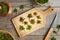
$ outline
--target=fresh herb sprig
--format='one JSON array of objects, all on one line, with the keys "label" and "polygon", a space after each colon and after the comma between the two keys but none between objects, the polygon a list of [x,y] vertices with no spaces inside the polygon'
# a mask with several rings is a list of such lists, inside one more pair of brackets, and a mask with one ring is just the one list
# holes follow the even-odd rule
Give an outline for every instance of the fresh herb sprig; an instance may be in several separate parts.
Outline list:
[{"label": "fresh herb sprig", "polygon": [[17,9],[15,7],[14,12],[15,13],[17,14]]},{"label": "fresh herb sprig", "polygon": [[27,25],[27,30],[31,30],[32,28],[32,26],[31,25]]},{"label": "fresh herb sprig", "polygon": [[20,5],[19,8],[23,10],[24,9],[24,5]]},{"label": "fresh herb sprig", "polygon": [[28,15],[28,16],[26,17],[31,18],[33,17],[31,13],[29,14]]},{"label": "fresh herb sprig", "polygon": [[22,17],[21,16],[19,21],[22,22],[23,22],[25,18]]},{"label": "fresh herb sprig", "polygon": [[33,19],[32,18],[30,22],[32,23],[30,24],[35,24],[35,20]]},{"label": "fresh herb sprig", "polygon": [[42,22],[39,20],[37,20],[37,24],[40,24]]},{"label": "fresh herb sprig", "polygon": [[18,29],[23,30],[25,29],[24,26],[20,25],[20,28]]},{"label": "fresh herb sprig", "polygon": [[32,13],[36,16],[37,14],[37,12]]},{"label": "fresh herb sprig", "polygon": [[24,21],[24,24],[28,24],[28,22],[26,21]]}]

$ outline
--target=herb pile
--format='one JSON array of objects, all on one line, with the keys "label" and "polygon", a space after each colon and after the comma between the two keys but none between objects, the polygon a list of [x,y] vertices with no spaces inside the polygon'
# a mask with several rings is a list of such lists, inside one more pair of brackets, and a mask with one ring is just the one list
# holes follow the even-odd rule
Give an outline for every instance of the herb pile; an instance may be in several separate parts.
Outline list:
[{"label": "herb pile", "polygon": [[14,40],[11,35],[8,35],[10,34],[0,32],[0,40]]},{"label": "herb pile", "polygon": [[[27,15],[28,21],[25,21],[25,18],[22,17],[21,16],[19,21],[28,27],[24,28],[23,24],[22,26],[21,24],[19,29],[21,30],[28,29],[26,30],[31,30],[32,28],[32,24],[33,26],[36,22],[36,24],[40,24],[41,23],[40,19],[42,18],[38,15],[37,16],[37,12],[32,13],[34,14],[31,13]],[[33,18],[34,15],[37,19],[38,20],[32,19],[30,18]],[[29,25],[30,22],[31,25]],[[28,22],[29,20],[29,24]]]},{"label": "herb pile", "polygon": [[48,0],[37,0],[37,2],[41,3],[39,4],[44,4],[48,2]]},{"label": "herb pile", "polygon": [[[60,25],[57,25],[56,27],[57,31],[54,30],[53,33],[57,35],[58,35],[58,33],[60,29]],[[54,36],[50,39],[53,40],[57,40],[55,36]]]},{"label": "herb pile", "polygon": [[0,14],[4,14],[8,13],[9,9],[8,5],[4,3],[0,3],[1,9],[0,10]]}]

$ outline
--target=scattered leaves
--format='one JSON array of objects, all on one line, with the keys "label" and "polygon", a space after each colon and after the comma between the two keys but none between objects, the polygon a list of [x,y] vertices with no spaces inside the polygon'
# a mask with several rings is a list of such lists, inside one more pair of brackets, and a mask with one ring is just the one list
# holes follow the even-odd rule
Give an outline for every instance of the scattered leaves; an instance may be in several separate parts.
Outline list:
[{"label": "scattered leaves", "polygon": [[25,29],[21,24],[20,26],[20,30],[24,30]]},{"label": "scattered leaves", "polygon": [[35,20],[33,19],[32,18],[30,22],[32,23],[30,24],[35,24]]},{"label": "scattered leaves", "polygon": [[32,28],[32,26],[31,25],[27,25],[27,30],[31,30]]}]

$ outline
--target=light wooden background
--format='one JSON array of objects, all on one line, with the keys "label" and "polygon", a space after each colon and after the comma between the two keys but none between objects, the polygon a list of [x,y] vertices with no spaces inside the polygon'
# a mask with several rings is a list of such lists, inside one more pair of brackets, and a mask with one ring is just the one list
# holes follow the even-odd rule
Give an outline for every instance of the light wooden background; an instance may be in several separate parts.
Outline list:
[{"label": "light wooden background", "polygon": [[[57,30],[55,28],[57,24],[60,24],[59,21],[60,23],[60,0],[50,0],[48,4],[47,5],[42,7],[38,5],[37,6],[34,2],[34,0],[0,0],[0,3],[2,1],[6,1],[11,3],[14,10],[14,8],[17,8],[18,10],[18,14],[12,13],[10,16],[6,17],[0,17],[0,30],[6,30],[12,33],[14,36],[16,40],[43,40],[44,36],[48,29],[53,19],[55,14],[48,16],[45,18],[47,19],[45,27],[34,32],[22,38],[19,38],[17,35],[13,25],[12,24],[10,20],[11,18],[22,13],[23,12],[24,12],[34,7],[38,7],[43,10],[44,9],[45,9],[49,6],[51,5],[55,7],[55,13],[57,13],[58,14],[53,26],[54,29]],[[18,9],[20,8],[18,7],[22,4],[26,6],[25,7],[23,11]],[[57,39],[58,40],[60,40],[60,31],[57,37],[56,35]],[[52,35],[53,35],[53,34],[52,33]]]}]

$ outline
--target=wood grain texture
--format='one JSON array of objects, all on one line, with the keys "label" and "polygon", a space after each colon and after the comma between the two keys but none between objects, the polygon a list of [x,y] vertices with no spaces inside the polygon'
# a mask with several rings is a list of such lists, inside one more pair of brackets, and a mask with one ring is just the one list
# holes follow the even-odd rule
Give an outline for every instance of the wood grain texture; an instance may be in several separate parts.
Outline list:
[{"label": "wood grain texture", "polygon": [[[18,11],[18,14],[16,14],[14,13],[7,17],[0,17],[0,29],[2,29],[2,30],[7,30],[10,32],[15,36],[16,40],[37,40],[38,39],[38,40],[43,40],[43,38],[45,34],[49,27],[54,17],[54,15],[47,16],[46,20],[47,19],[47,22],[44,28],[38,30],[30,34],[29,35],[22,38],[19,38],[16,33],[15,30],[10,20],[13,17],[22,13],[21,13],[26,11],[32,8],[32,1],[31,0],[0,0],[0,3],[1,1],[7,1],[7,2],[10,2],[12,5],[13,6],[13,10],[14,8],[17,8],[19,11]],[[51,5],[55,7],[55,13],[57,13],[58,15],[57,19],[56,19],[56,21],[53,26],[55,31],[56,30],[55,26],[58,24],[60,24],[59,21],[60,21],[60,0],[50,0],[50,2],[48,3],[48,5],[41,7],[40,6],[33,3],[33,5],[34,7],[37,7],[41,9],[46,9],[46,7],[48,7],[49,5]],[[23,11],[19,9],[19,5],[24,4],[25,5],[25,9]],[[59,36],[60,34],[58,36],[56,36],[57,37],[57,40],[60,40],[60,36]],[[3,24],[1,24],[1,21]],[[54,35],[52,34],[52,35]],[[60,33],[60,32],[59,32]]]}]

